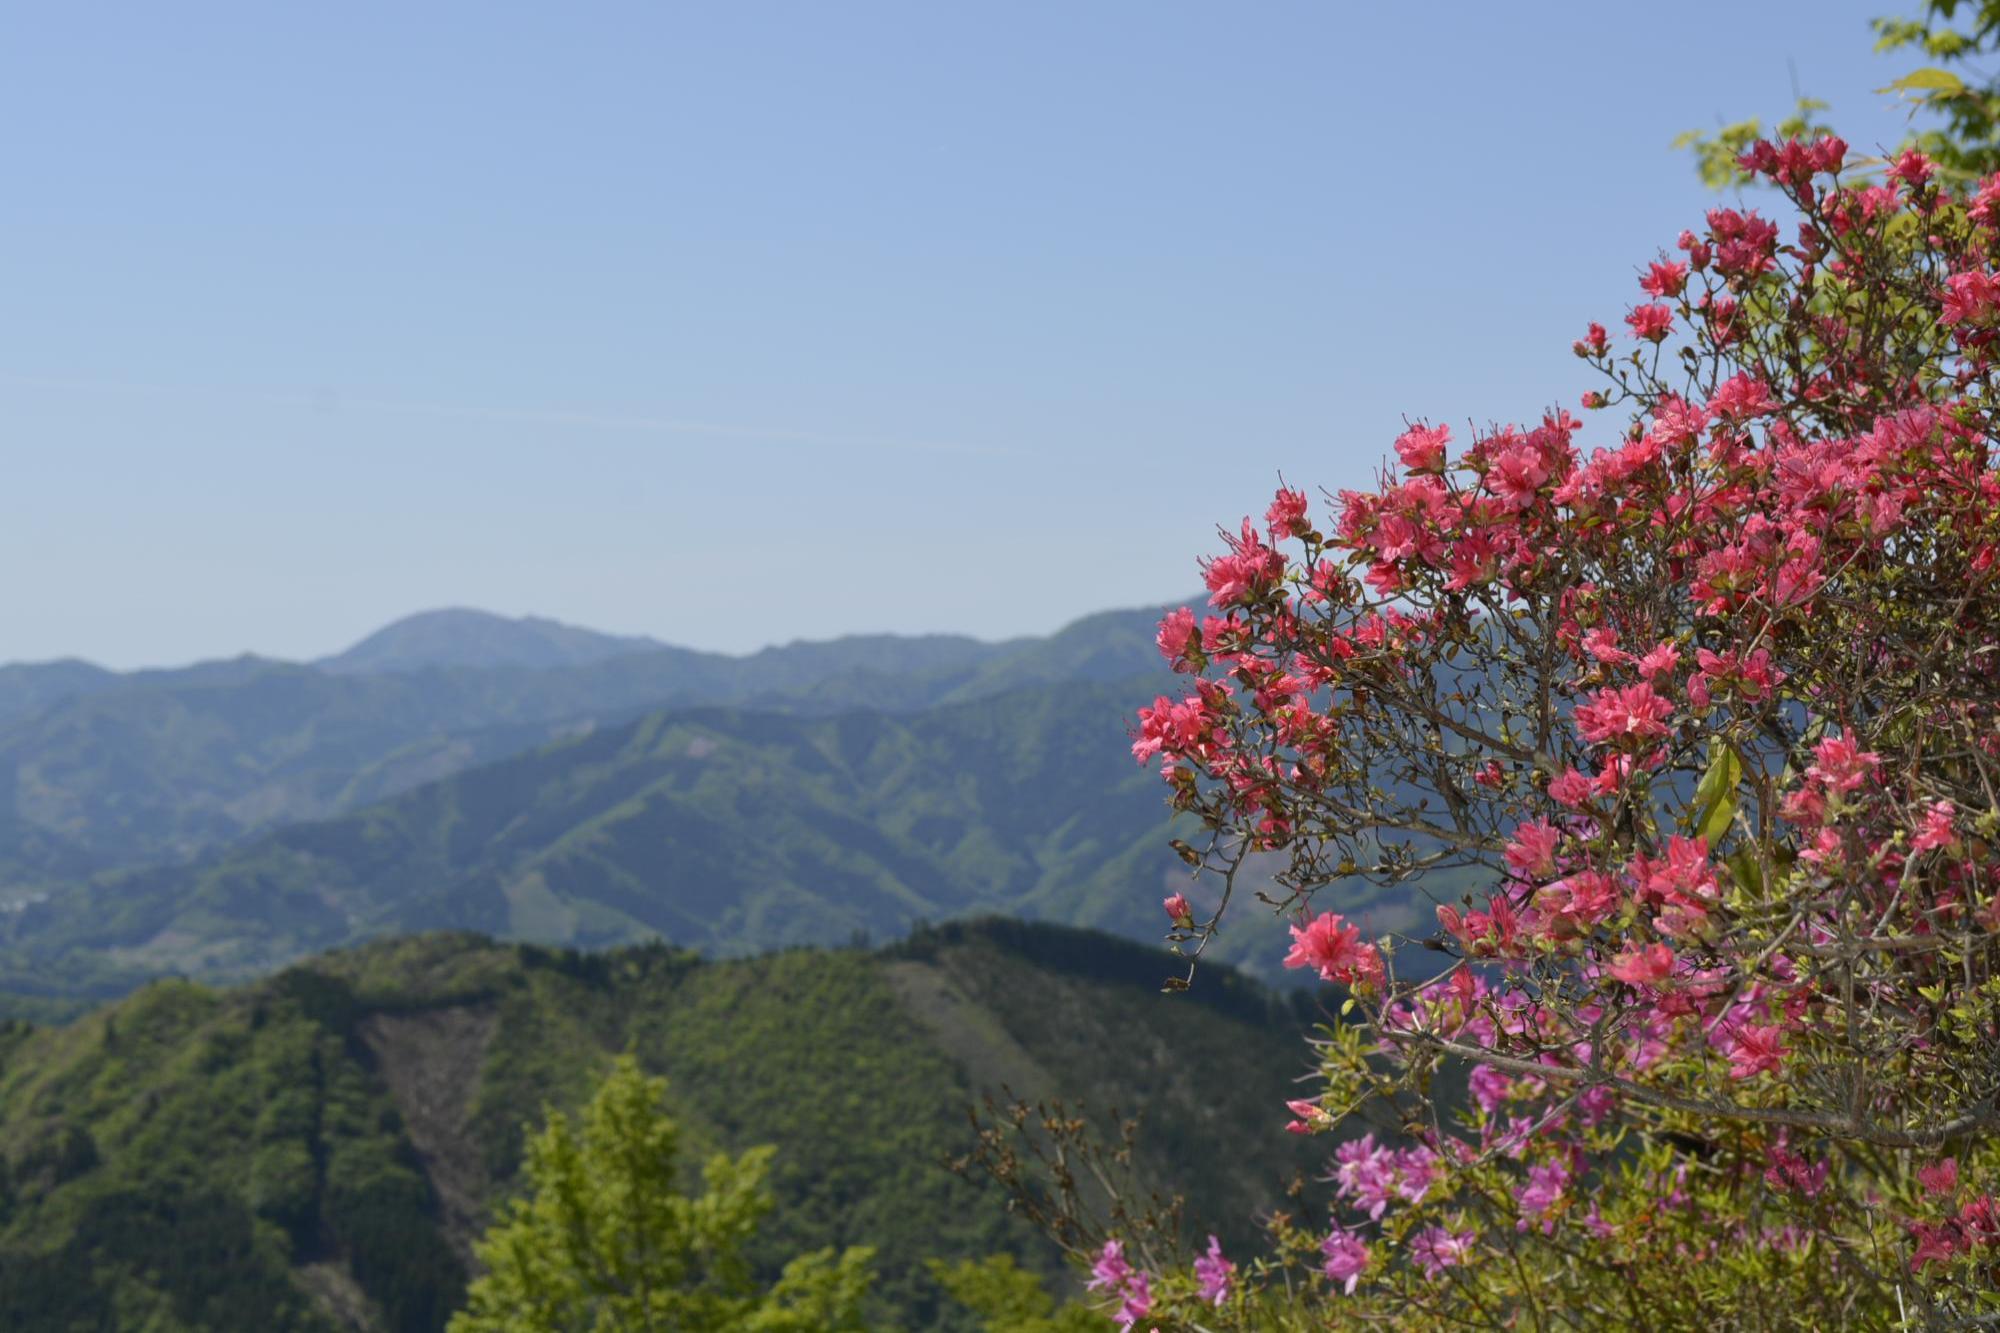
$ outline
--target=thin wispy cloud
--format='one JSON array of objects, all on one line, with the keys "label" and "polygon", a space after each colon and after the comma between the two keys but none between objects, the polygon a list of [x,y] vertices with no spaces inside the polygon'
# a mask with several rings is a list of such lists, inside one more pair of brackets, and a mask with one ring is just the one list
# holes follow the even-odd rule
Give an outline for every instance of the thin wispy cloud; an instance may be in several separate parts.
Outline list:
[{"label": "thin wispy cloud", "polygon": [[0,372],[0,385],[79,394],[205,398],[334,414],[346,412],[511,424],[541,425],[599,431],[684,436],[813,449],[916,452],[971,456],[1023,456],[1026,451],[1007,446],[942,440],[863,435],[664,416],[613,414],[576,410],[506,408],[354,397],[332,390],[298,393],[192,387],[86,379],[49,378]]}]

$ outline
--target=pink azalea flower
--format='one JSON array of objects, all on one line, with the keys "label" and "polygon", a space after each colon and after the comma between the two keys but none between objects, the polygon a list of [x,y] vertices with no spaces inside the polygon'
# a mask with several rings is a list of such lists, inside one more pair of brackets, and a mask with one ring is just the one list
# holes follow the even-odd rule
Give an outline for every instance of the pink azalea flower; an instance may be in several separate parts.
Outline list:
[{"label": "pink azalea flower", "polygon": [[1303,492],[1280,487],[1266,514],[1267,526],[1275,540],[1296,535],[1306,527],[1307,499]]},{"label": "pink azalea flower", "polygon": [[1379,951],[1371,944],[1361,944],[1359,928],[1344,921],[1340,915],[1328,912],[1320,914],[1303,927],[1295,925],[1290,928],[1294,944],[1282,963],[1288,968],[1314,967],[1323,980],[1352,985],[1356,980],[1377,981],[1384,975]]},{"label": "pink azalea flower", "polygon": [[1196,629],[1194,614],[1189,608],[1181,607],[1169,613],[1161,620],[1156,637],[1156,643],[1162,656],[1178,670],[1187,667],[1190,647],[1199,642],[1195,639]]},{"label": "pink azalea flower", "polygon": [[1511,509],[1518,511],[1529,507],[1534,501],[1538,490],[1549,478],[1548,469],[1538,450],[1524,444],[1510,448],[1494,459],[1486,478],[1487,488]]},{"label": "pink azalea flower", "polygon": [[1553,800],[1570,809],[1579,809],[1589,802],[1596,788],[1593,780],[1573,767],[1549,782],[1548,793]]},{"label": "pink azalea flower", "polygon": [[1956,1191],[1958,1180],[1958,1165],[1955,1158],[1947,1157],[1919,1168],[1916,1173],[1917,1179],[1927,1193],[1935,1196],[1952,1194]]},{"label": "pink azalea flower", "polygon": [[1443,471],[1450,434],[1448,426],[1431,427],[1420,425],[1406,430],[1395,442],[1396,453],[1410,472],[1424,474]]},{"label": "pink azalea flower", "polygon": [[1524,1215],[1530,1217],[1543,1215],[1560,1200],[1570,1180],[1570,1170],[1563,1161],[1558,1160],[1529,1167],[1527,1182],[1516,1192],[1516,1205]]},{"label": "pink azalea flower", "polygon": [[1410,1256],[1429,1278],[1436,1279],[1444,1270],[1461,1265],[1477,1237],[1473,1232],[1453,1233],[1440,1226],[1433,1225],[1417,1232],[1410,1240],[1407,1247]]},{"label": "pink azalea flower", "polygon": [[1824,738],[1815,748],[1815,761],[1807,770],[1808,779],[1838,793],[1851,793],[1867,781],[1880,762],[1879,755],[1861,750],[1852,739],[1844,736]]},{"label": "pink azalea flower", "polygon": [[1950,801],[1940,800],[1933,804],[1926,813],[1923,822],[1910,844],[1914,852],[1936,849],[1956,850],[1958,840],[1954,827],[1956,809]]},{"label": "pink azalea flower", "polygon": [[1731,1065],[1731,1078],[1746,1079],[1761,1073],[1775,1071],[1780,1065],[1784,1049],[1782,1029],[1775,1025],[1753,1024],[1741,1026],[1734,1034],[1728,1053]]},{"label": "pink azalea flower", "polygon": [[1639,658],[1637,665],[1639,673],[1650,681],[1672,673],[1678,665],[1679,655],[1677,647],[1672,642],[1662,642]]},{"label": "pink azalea flower", "polygon": [[1506,865],[1518,876],[1525,878],[1545,878],[1556,873],[1556,853],[1561,841],[1561,832],[1544,819],[1518,826],[1505,852]]},{"label": "pink azalea flower", "polygon": [[1240,536],[1231,540],[1231,549],[1228,554],[1211,559],[1203,570],[1204,578],[1211,595],[1211,604],[1220,607],[1248,601],[1274,584],[1284,571],[1283,557],[1263,541],[1246,518]]},{"label": "pink azalea flower", "polygon": [[1296,1134],[1308,1134],[1333,1126],[1333,1117],[1316,1101],[1305,1099],[1288,1100],[1286,1106],[1295,1118],[1286,1126],[1287,1131]]},{"label": "pink azalea flower", "polygon": [[1144,1271],[1134,1271],[1126,1281],[1120,1306],[1112,1318],[1121,1330],[1128,1330],[1142,1319],[1147,1317],[1151,1309],[1150,1277]]},{"label": "pink azalea flower", "polygon": [[1649,683],[1643,682],[1629,686],[1605,688],[1594,693],[1587,702],[1577,706],[1575,716],[1579,732],[1585,740],[1595,744],[1640,743],[1668,735],[1667,721],[1673,711],[1671,702],[1660,697]]},{"label": "pink azalea flower", "polygon": [[1368,1265],[1370,1257],[1368,1247],[1351,1231],[1337,1227],[1321,1242],[1320,1249],[1324,1258],[1323,1271],[1330,1282],[1343,1283],[1345,1293],[1351,1295]]},{"label": "pink azalea flower", "polygon": [[1683,262],[1662,260],[1654,262],[1640,279],[1640,286],[1650,295],[1661,298],[1671,298],[1679,295],[1685,286],[1689,267]]},{"label": "pink azalea flower", "polygon": [[1657,343],[1664,340],[1672,327],[1673,313],[1671,308],[1663,304],[1649,304],[1636,307],[1627,315],[1626,320],[1636,338]]},{"label": "pink azalea flower", "polygon": [[1121,1242],[1112,1238],[1105,1242],[1092,1268],[1092,1277],[1086,1285],[1088,1290],[1112,1289],[1121,1288],[1133,1271],[1123,1255]]},{"label": "pink azalea flower", "polygon": [[1667,980],[1673,972],[1676,961],[1672,952],[1665,944],[1655,943],[1647,946],[1635,946],[1620,954],[1610,966],[1609,972],[1615,979],[1635,987],[1652,988]]},{"label": "pink azalea flower", "polygon": [[1193,1267],[1200,1298],[1219,1309],[1228,1299],[1236,1269],[1235,1265],[1224,1257],[1218,1238],[1210,1234],[1206,1254],[1195,1259]]},{"label": "pink azalea flower", "polygon": [[1492,1116],[1497,1112],[1513,1088],[1513,1080],[1506,1074],[1487,1065],[1477,1065],[1469,1076],[1470,1091],[1475,1101],[1487,1115]]},{"label": "pink azalea flower", "polygon": [[1900,154],[1888,168],[1886,174],[1913,188],[1919,188],[1931,179],[1935,172],[1935,164],[1928,156],[1911,147]]}]

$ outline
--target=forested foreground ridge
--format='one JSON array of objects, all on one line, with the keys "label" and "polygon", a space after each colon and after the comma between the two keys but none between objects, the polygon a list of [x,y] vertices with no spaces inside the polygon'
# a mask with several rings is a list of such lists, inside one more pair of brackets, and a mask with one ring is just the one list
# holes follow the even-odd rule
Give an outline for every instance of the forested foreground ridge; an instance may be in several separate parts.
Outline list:
[{"label": "forested foreground ridge", "polygon": [[[1317,1006],[1218,971],[1194,1000],[1162,1002],[1159,953],[1090,932],[997,921],[931,929],[884,950],[801,950],[720,963],[661,946],[582,954],[445,934],[382,941],[318,958],[235,990],[168,980],[59,1028],[10,1024],[0,1042],[0,1322],[9,1329],[439,1330],[464,1299],[476,1239],[518,1187],[524,1135],[540,1129],[545,1105],[575,1111],[625,1050],[660,1076],[689,1161],[770,1144],[773,1207],[748,1255],[768,1277],[790,1257],[830,1246],[874,1247],[870,1328],[978,1328],[945,1294],[925,1263],[1009,1255],[1059,1293],[1072,1291],[1056,1251],[1007,1211],[1001,1191],[944,1169],[973,1142],[966,1110],[988,1092],[1078,1101],[1102,1115],[1143,1108],[1137,1176],[1184,1193],[1199,1224],[1240,1245],[1313,1159],[1282,1127],[1269,1095],[1306,1068],[1298,1042]],[[1211,1151],[1218,1139],[1244,1145],[1225,1159]]]}]

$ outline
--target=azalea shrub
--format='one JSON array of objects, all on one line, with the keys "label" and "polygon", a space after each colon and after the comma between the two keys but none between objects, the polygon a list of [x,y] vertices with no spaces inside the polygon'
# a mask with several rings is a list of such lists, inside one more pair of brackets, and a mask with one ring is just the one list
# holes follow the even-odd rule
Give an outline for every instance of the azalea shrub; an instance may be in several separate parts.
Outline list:
[{"label": "azalea shrub", "polygon": [[[1175,946],[1192,960],[1256,892],[1294,920],[1289,964],[1347,988],[1346,1010],[1318,1041],[1319,1082],[1289,1105],[1290,1130],[1324,1138],[1336,1211],[1272,1218],[1269,1250],[1152,1271],[1131,1260],[1143,1237],[1102,1237],[1091,1282],[1122,1327],[1918,1327],[2000,1316],[2000,867],[2000,480],[1994,461],[2000,340],[2000,176],[1955,191],[1913,150],[1871,182],[1844,179],[1845,144],[1831,137],[1752,145],[1741,163],[1777,189],[1776,217],[1718,206],[1644,270],[1633,307],[1575,342],[1602,386],[1533,425],[1456,433],[1443,424],[1410,425],[1375,487],[1314,501],[1288,486],[1203,566],[1212,606],[1168,615],[1158,645],[1191,686],[1140,711],[1133,748],[1206,832],[1181,850],[1209,888],[1165,903]],[[1435,932],[1379,937],[1341,912],[1345,886],[1471,882],[1478,892],[1435,904]],[[1402,1130],[1359,1133],[1355,1113],[1371,1106]]]}]

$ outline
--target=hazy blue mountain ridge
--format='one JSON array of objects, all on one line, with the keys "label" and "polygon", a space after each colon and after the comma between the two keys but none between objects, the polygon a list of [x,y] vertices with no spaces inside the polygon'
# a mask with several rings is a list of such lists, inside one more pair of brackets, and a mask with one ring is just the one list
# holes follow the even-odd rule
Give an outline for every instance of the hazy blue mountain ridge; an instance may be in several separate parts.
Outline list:
[{"label": "hazy blue mountain ridge", "polygon": [[610,635],[541,617],[509,618],[469,608],[448,608],[418,613],[391,623],[340,653],[314,661],[316,667],[337,674],[387,673],[441,667],[486,667],[497,666],[552,667],[582,665],[639,652],[660,650],[669,646],[647,637]]},{"label": "hazy blue mountain ridge", "polygon": [[[0,814],[82,847],[101,865],[134,865],[186,857],[287,823],[327,817],[429,780],[599,724],[664,707],[719,703],[790,712],[825,713],[860,708],[908,711],[989,695],[1038,679],[1110,679],[1158,667],[1147,643],[1157,613],[1148,609],[1092,617],[1048,638],[989,643],[953,636],[868,636],[774,647],[740,658],[676,648],[645,648],[566,665],[406,665],[399,669],[334,671],[249,657],[121,676],[58,664],[12,670],[13,702],[54,697],[0,724]],[[18,882],[0,878],[0,903]],[[456,612],[425,633],[461,623]],[[0,875],[10,852],[0,840]]]}]

